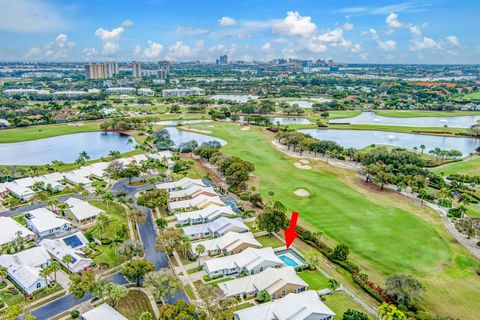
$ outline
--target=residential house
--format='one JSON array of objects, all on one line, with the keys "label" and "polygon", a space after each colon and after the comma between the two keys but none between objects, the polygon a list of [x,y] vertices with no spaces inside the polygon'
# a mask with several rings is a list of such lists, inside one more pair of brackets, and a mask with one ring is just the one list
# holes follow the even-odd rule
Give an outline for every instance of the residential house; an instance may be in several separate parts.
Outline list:
[{"label": "residential house", "polygon": [[245,224],[241,218],[233,218],[221,217],[213,221],[203,224],[194,225],[185,227],[182,229],[184,234],[193,240],[198,239],[209,237],[218,237],[223,235],[228,232],[232,231],[240,233],[244,233],[250,231],[250,228]]},{"label": "residential house", "polygon": [[83,175],[83,172],[79,170],[75,170],[68,172],[64,173],[64,177],[66,181],[74,185],[77,185],[87,187],[91,187],[93,181],[89,179],[88,176]]},{"label": "residential house", "polygon": [[18,181],[14,181],[12,182],[6,182],[3,184],[5,188],[9,191],[9,193],[25,201],[27,201],[33,198],[35,194],[35,193],[30,187],[23,184],[16,182]]},{"label": "residential house", "polygon": [[[46,249],[53,258],[72,272],[79,272],[90,266],[92,262],[92,260],[86,256],[82,250],[88,245],[88,241],[81,232],[78,232],[61,238],[53,239],[43,239],[39,245]],[[67,264],[62,261],[65,256],[68,255],[72,256],[72,263]]]},{"label": "residential house", "polygon": [[202,223],[206,223],[214,220],[220,217],[226,217],[235,215],[235,213],[231,207],[226,205],[224,206],[218,206],[213,204],[208,206],[203,209],[193,211],[176,213],[175,216],[179,224],[182,225]]},{"label": "residential house", "polygon": [[199,242],[191,243],[191,250],[194,255],[199,255],[196,249],[198,245],[203,245],[206,251],[199,256],[207,255],[230,254],[237,254],[243,251],[248,248],[258,248],[263,247],[255,238],[251,232],[241,233],[231,231],[218,238],[216,238]]},{"label": "residential house", "polygon": [[218,195],[205,195],[201,194],[195,197],[196,198],[181,201],[169,202],[168,207],[169,211],[187,211],[193,209],[202,209],[207,207],[213,204],[219,206],[225,206],[225,204]]},{"label": "residential house", "polygon": [[35,234],[30,230],[23,226],[19,223],[10,217],[0,216],[0,248],[14,242],[19,238],[27,240],[34,238]]},{"label": "residential house", "polygon": [[272,300],[281,298],[290,293],[299,293],[308,290],[308,284],[296,274],[295,268],[288,266],[279,269],[273,268],[268,268],[257,274],[239,278],[227,282],[221,283],[218,286],[227,297],[238,297],[243,298],[255,295],[262,291],[266,291],[270,296]]},{"label": "residential house", "polygon": [[59,217],[51,211],[45,208],[39,208],[29,211],[26,215],[27,227],[36,233],[40,237],[44,237],[54,235],[54,234],[70,230],[71,228],[71,223],[68,221]]},{"label": "residential house", "polygon": [[1,266],[7,269],[8,275],[25,293],[30,294],[48,285],[50,278],[40,277],[40,271],[51,263],[51,259],[47,251],[41,247],[34,247],[29,249],[22,251],[12,255],[8,254],[0,255],[0,266]]},{"label": "residential house", "polygon": [[80,319],[83,320],[129,320],[109,305],[105,303],[104,303],[86,312],[81,314]]},{"label": "residential house", "polygon": [[268,268],[279,268],[285,266],[284,262],[277,256],[271,247],[258,249],[256,248],[248,248],[238,254],[221,257],[205,261],[203,268],[207,273],[211,277],[222,275],[236,274],[243,271],[250,275],[259,273]]},{"label": "residential house", "polygon": [[195,185],[187,189],[183,189],[175,191],[171,191],[169,194],[169,200],[172,201],[180,201],[185,200],[192,199],[200,195],[211,196],[218,196],[217,192],[212,188],[214,187],[206,187]]},{"label": "residential house", "polygon": [[202,180],[200,179],[193,179],[185,177],[177,181],[164,183],[157,184],[156,187],[158,189],[163,189],[170,192],[171,191],[179,190],[183,189],[187,189],[195,185],[197,186],[201,186],[205,187],[206,186]]},{"label": "residential house", "polygon": [[92,219],[100,214],[105,212],[104,211],[92,205],[86,201],[81,200],[77,198],[71,197],[64,202],[69,205],[69,210],[75,218],[78,223],[83,223]]},{"label": "residential house", "polygon": [[335,315],[335,313],[331,310],[321,301],[316,292],[312,290],[299,293],[291,293],[283,298],[272,301],[234,312],[233,315],[235,320],[319,320],[332,320]]}]

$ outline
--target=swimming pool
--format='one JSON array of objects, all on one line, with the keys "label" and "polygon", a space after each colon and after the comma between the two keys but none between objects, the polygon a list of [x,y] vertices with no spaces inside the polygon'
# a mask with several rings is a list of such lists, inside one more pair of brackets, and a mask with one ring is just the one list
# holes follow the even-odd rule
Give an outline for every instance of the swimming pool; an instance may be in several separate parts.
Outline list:
[{"label": "swimming pool", "polygon": [[295,267],[299,266],[298,265],[298,263],[291,258],[286,255],[282,255],[278,257],[288,266]]}]

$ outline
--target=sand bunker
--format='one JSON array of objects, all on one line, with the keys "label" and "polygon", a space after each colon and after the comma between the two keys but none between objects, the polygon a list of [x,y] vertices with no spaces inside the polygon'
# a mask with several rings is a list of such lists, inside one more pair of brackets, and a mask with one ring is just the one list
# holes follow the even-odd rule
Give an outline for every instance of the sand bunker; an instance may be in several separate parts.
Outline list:
[{"label": "sand bunker", "polygon": [[306,190],[304,189],[298,189],[294,191],[294,194],[301,197],[307,197],[311,194]]},{"label": "sand bunker", "polygon": [[243,127],[239,130],[246,131],[250,130],[250,127],[249,126],[245,126]]},{"label": "sand bunker", "polygon": [[296,168],[307,170],[311,169],[313,168],[309,165],[305,165],[300,162],[295,162],[294,164]]},{"label": "sand bunker", "polygon": [[301,163],[304,164],[309,164],[310,163],[309,160],[303,159],[298,161]]}]

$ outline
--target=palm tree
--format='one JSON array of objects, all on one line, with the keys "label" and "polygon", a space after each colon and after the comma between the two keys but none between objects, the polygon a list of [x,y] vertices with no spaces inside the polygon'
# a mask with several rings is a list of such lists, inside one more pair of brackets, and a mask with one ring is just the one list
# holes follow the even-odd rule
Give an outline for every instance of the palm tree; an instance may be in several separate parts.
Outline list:
[{"label": "palm tree", "polygon": [[65,211],[66,210],[71,207],[66,203],[60,203],[57,207],[58,211],[61,212],[62,215],[64,215]]},{"label": "palm tree", "polygon": [[70,255],[66,255],[62,258],[62,262],[65,264],[66,264],[67,269],[69,272],[69,267],[70,263],[74,262],[73,261],[73,257]]},{"label": "palm tree", "polygon": [[458,202],[466,206],[468,206],[470,203],[470,196],[465,193],[461,193],[463,194],[460,194],[458,198]]},{"label": "palm tree", "polygon": [[60,202],[58,199],[51,199],[47,201],[47,207],[49,207],[51,211],[56,211]]},{"label": "palm tree", "polygon": [[105,192],[102,196],[102,200],[106,202],[107,211],[109,210],[109,206],[110,202],[114,200],[115,198],[115,197],[112,192]]},{"label": "palm tree", "polygon": [[49,266],[49,267],[51,271],[54,275],[54,280],[56,283],[57,276],[57,272],[61,270],[61,266],[60,265],[57,261],[53,261]]},{"label": "palm tree", "polygon": [[39,276],[45,279],[45,281],[48,285],[48,278],[52,271],[48,265],[47,267],[43,267],[39,272]]},{"label": "palm tree", "polygon": [[420,146],[421,151],[422,149],[421,153],[423,154],[425,149],[426,149],[426,146],[423,144],[421,145]]},{"label": "palm tree", "polygon": [[205,252],[205,248],[206,249],[204,245],[200,244],[195,247],[196,251],[198,254],[198,264],[200,267],[200,259],[201,255]]}]

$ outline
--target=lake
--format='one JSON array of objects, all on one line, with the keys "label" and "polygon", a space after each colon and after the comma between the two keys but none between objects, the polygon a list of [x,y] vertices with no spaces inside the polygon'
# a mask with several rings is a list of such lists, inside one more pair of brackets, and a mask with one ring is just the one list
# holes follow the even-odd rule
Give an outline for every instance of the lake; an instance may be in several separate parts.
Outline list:
[{"label": "lake", "polygon": [[214,120],[208,119],[197,119],[197,120],[165,120],[159,121],[152,123],[155,125],[173,126],[177,126],[179,123],[179,121],[180,121],[181,125],[185,125],[199,123],[207,122],[211,122]]},{"label": "lake", "polygon": [[251,95],[231,94],[219,94],[217,95],[211,95],[210,97],[216,100],[222,99],[226,100],[230,100],[238,102],[242,102],[242,103],[246,102],[251,99],[257,99],[258,97],[259,96]]},{"label": "lake", "polygon": [[225,145],[227,143],[224,140],[217,138],[194,132],[180,130],[175,127],[167,127],[163,129],[168,131],[172,140],[177,147],[179,144],[193,140],[197,141],[200,146],[204,142],[212,141],[212,140],[220,142],[221,145]]},{"label": "lake", "polygon": [[0,165],[38,165],[51,163],[54,160],[71,163],[77,159],[80,152],[86,151],[92,160],[107,156],[110,150],[119,151],[123,153],[133,149],[136,142],[128,146],[129,135],[115,133],[93,132],[86,132],[59,136],[29,141],[13,143],[0,143]]},{"label": "lake", "polygon": [[[302,124],[312,124],[312,122],[306,118],[300,117],[269,117],[267,116],[273,124],[275,124],[280,123],[281,125]],[[239,121],[237,122],[244,123],[245,123],[245,116],[239,116]]]},{"label": "lake", "polygon": [[443,127],[445,126],[453,128],[466,128],[476,123],[480,118],[480,116],[466,116],[444,117],[423,117],[401,118],[385,117],[376,115],[375,112],[363,112],[363,113],[353,118],[335,119],[328,122],[333,123],[367,124],[401,126],[424,127]]},{"label": "lake", "polygon": [[324,129],[305,129],[299,131],[303,133],[307,133],[318,139],[325,140],[332,140],[347,148],[351,148],[362,149],[373,144],[382,145],[389,145],[411,149],[418,147],[423,144],[426,146],[425,153],[437,147],[446,150],[451,150],[453,149],[461,151],[465,157],[470,153],[474,152],[476,148],[480,146],[480,139],[461,137],[452,137],[425,135],[405,133],[390,132],[386,131],[362,130],[346,130]]}]

